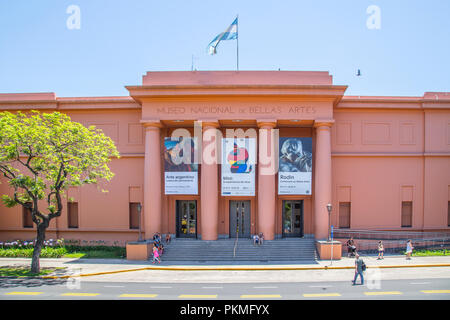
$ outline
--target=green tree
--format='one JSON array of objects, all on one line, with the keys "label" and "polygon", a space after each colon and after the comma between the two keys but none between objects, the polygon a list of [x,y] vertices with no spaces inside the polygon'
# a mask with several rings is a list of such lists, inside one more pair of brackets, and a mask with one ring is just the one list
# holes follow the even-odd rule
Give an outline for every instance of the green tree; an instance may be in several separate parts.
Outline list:
[{"label": "green tree", "polygon": [[112,140],[93,126],[86,128],[81,124],[73,121],[66,115],[58,112],[48,113],[40,113],[36,111],[27,114],[20,112],[15,113],[5,112],[0,112],[0,172],[5,178],[14,192],[12,196],[2,195],[3,203],[8,207],[20,205],[31,211],[32,219],[37,228],[37,233],[32,258],[31,271],[37,274],[40,270],[39,256],[45,239],[45,233],[52,219],[60,216],[63,208],[62,200],[68,187],[89,184],[96,184],[102,181],[110,181],[114,175],[109,169],[108,164],[114,156],[119,158],[119,154]]}]

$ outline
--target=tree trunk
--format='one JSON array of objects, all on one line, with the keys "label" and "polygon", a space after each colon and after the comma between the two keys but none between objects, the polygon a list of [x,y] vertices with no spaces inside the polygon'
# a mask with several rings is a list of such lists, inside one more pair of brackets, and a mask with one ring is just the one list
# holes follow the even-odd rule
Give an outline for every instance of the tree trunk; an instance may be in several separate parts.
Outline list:
[{"label": "tree trunk", "polygon": [[46,227],[44,223],[42,223],[37,226],[37,232],[36,243],[35,243],[32,257],[31,268],[31,272],[36,274],[40,272],[40,256],[41,250],[44,244]]}]

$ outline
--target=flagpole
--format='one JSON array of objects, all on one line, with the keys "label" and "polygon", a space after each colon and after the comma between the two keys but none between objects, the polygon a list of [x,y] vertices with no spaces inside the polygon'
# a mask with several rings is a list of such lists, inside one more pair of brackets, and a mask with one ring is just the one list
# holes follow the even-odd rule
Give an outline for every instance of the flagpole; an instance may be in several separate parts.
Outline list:
[{"label": "flagpole", "polygon": [[237,59],[237,71],[239,71],[239,36],[238,27],[239,23],[238,18],[238,14],[237,16],[237,22],[236,27],[237,39],[236,37],[237,43],[236,41],[237,47],[237,51],[236,55]]}]

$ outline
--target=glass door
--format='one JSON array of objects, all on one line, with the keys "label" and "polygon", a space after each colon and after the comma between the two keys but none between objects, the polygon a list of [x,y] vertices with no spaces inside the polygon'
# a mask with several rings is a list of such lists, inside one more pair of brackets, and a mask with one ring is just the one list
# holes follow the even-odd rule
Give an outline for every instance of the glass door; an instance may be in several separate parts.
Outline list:
[{"label": "glass door", "polygon": [[251,227],[250,220],[251,218],[250,201],[246,200],[247,201],[230,201],[230,209],[229,207],[230,213],[230,237],[232,238],[239,237],[246,238],[250,237],[250,225]]},{"label": "glass door", "polygon": [[197,238],[197,208],[195,200],[176,200],[177,214],[177,237],[186,238]]},{"label": "glass door", "polygon": [[283,237],[303,237],[303,200],[283,200]]}]

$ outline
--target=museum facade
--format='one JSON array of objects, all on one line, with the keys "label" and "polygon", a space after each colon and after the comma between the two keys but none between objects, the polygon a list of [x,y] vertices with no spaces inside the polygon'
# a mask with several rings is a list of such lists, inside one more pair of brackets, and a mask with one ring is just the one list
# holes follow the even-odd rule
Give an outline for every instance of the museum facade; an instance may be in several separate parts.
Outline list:
[{"label": "museum facade", "polygon": [[[147,72],[141,85],[127,86],[129,97],[58,97],[53,93],[0,94],[0,111],[37,110],[44,112],[58,111],[68,114],[73,121],[98,127],[114,141],[121,156],[111,161],[110,167],[115,176],[108,184],[101,186],[110,192],[104,194],[94,185],[70,188],[62,216],[51,222],[47,237],[123,244],[128,241],[151,238],[155,232],[186,238],[213,240],[221,238],[248,237],[261,231],[268,240],[277,238],[313,236],[317,239],[327,238],[330,227],[353,230],[436,231],[450,231],[450,92],[428,92],[419,97],[345,96],[347,86],[334,84],[329,72],[278,71],[189,71],[183,72]],[[0,204],[0,240],[31,239],[36,233],[28,213],[20,207],[8,208]],[[0,194],[11,193],[8,184],[2,181]]]}]

